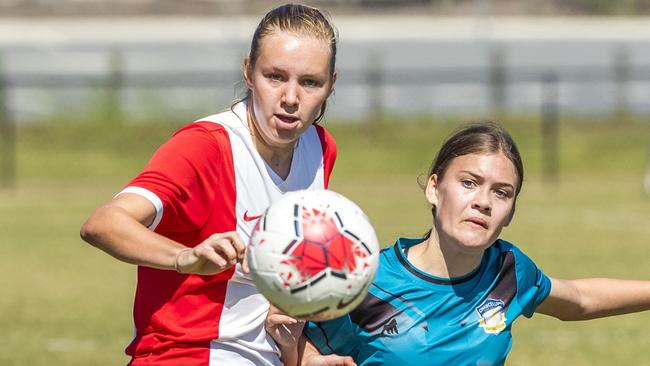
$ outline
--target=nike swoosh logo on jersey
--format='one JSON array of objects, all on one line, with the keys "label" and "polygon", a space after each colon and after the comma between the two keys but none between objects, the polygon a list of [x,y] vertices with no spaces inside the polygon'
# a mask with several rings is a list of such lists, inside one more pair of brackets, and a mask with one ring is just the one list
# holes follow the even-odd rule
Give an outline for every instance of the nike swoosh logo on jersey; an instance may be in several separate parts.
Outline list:
[{"label": "nike swoosh logo on jersey", "polygon": [[246,211],[243,216],[244,221],[245,221],[249,222],[260,218],[263,215],[249,216],[248,215],[248,211]]}]

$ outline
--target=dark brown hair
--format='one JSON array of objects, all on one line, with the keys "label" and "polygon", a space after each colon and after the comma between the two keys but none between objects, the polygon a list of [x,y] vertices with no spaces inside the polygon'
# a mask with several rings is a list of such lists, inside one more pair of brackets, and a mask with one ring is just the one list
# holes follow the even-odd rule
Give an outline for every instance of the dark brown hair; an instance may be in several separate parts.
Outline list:
[{"label": "dark brown hair", "polygon": [[439,181],[443,178],[447,168],[452,160],[457,157],[470,154],[488,154],[501,152],[512,162],[516,170],[518,180],[515,194],[518,195],[523,185],[524,173],[522,158],[514,141],[508,132],[501,126],[493,122],[480,122],[468,124],[458,129],[447,138],[438,152],[436,157],[433,162],[429,171],[428,177],[436,174]]}]

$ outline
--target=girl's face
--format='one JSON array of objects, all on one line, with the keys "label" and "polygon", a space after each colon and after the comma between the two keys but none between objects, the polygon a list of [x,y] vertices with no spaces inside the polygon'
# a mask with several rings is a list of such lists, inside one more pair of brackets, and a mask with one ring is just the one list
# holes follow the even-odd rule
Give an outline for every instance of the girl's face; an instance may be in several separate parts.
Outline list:
[{"label": "girl's face", "polygon": [[498,237],[503,227],[508,225],[513,216],[518,178],[514,164],[501,152],[485,154],[469,154],[454,158],[449,164],[441,180],[434,174],[430,177],[426,190],[426,196],[429,202],[436,207],[436,215],[434,219],[434,226],[440,240],[441,248],[455,248],[464,253],[481,252],[490,246]]},{"label": "girl's face", "polygon": [[244,62],[244,76],[247,86],[251,91],[251,101],[256,133],[263,143],[271,147],[284,147],[293,145],[302,133],[312,124],[319,113],[322,106],[333,90],[336,75],[330,75],[330,61],[331,57],[329,44],[323,40],[281,31],[276,31],[266,36],[261,40],[258,58],[254,66],[248,59]]}]

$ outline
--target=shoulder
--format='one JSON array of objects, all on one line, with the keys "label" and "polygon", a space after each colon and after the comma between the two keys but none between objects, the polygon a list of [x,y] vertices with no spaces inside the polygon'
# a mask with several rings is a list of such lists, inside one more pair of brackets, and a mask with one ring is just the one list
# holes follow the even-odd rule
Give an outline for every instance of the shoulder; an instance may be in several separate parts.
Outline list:
[{"label": "shoulder", "polygon": [[158,148],[149,166],[156,165],[158,168],[172,165],[178,167],[186,167],[191,170],[200,167],[204,167],[209,169],[213,166],[219,166],[232,160],[232,152],[231,135],[223,124],[200,120],[188,124],[178,129],[171,137],[168,141]]},{"label": "shoulder", "polygon": [[494,244],[492,247],[493,248],[501,253],[511,253],[516,256],[519,257],[523,257],[528,258],[515,244],[501,239],[498,239]]},{"label": "shoulder", "polygon": [[395,259],[400,250],[401,250],[400,245],[400,240],[402,239],[398,239],[396,242],[391,245],[386,246],[381,249],[379,255],[380,261],[384,261],[388,260]]},{"label": "shoulder", "polygon": [[528,256],[514,244],[500,239],[492,246],[500,252],[498,259],[502,265],[509,265],[513,266],[516,272],[518,281],[531,281],[535,284],[539,279],[539,269],[532,259]]},{"label": "shoulder", "polygon": [[188,124],[177,130],[166,144],[166,149],[183,156],[200,154],[204,154],[206,151],[220,151],[229,146],[229,135],[223,126],[214,123],[198,121]]},{"label": "shoulder", "polygon": [[214,114],[198,119],[189,125],[195,124],[210,131],[220,130],[224,131],[237,132],[241,130],[245,130],[247,135],[248,133],[247,106],[245,102],[240,102],[219,113]]},{"label": "shoulder", "polygon": [[537,269],[533,261],[526,255],[513,243],[499,239],[489,248],[488,257],[488,265],[497,267],[499,272],[504,272],[513,271],[517,273],[517,277],[521,278],[524,273],[533,272]]},{"label": "shoulder", "polygon": [[422,241],[422,238],[398,238],[394,244],[386,246],[380,250],[379,257],[379,265],[377,278],[387,276],[395,276],[393,275],[401,276],[401,273],[405,271],[409,272],[410,265],[405,258],[404,250],[407,250],[414,245]]},{"label": "shoulder", "polygon": [[313,125],[312,128],[319,140],[322,148],[322,150],[325,154],[330,153],[335,155],[337,149],[335,140],[332,136],[323,126],[317,125]]},{"label": "shoulder", "polygon": [[241,128],[247,129],[246,109],[246,105],[242,102],[226,110],[219,113],[210,115],[199,119],[190,124],[197,128],[202,128],[208,131],[221,131],[243,129]]},{"label": "shoulder", "polygon": [[223,143],[228,142],[233,134],[232,132],[246,127],[246,120],[240,120],[246,116],[244,103],[240,103],[225,111],[204,117],[186,125],[175,132],[173,136],[175,138],[193,139],[198,142],[202,140],[209,142]]},{"label": "shoulder", "polygon": [[384,266],[388,266],[394,261],[398,259],[396,255],[396,251],[400,251],[399,250],[396,243],[392,245],[388,246],[380,250],[378,262],[380,263],[380,267]]},{"label": "shoulder", "polygon": [[186,136],[208,136],[215,133],[225,132],[226,130],[224,126],[220,124],[209,121],[203,120],[197,120],[199,121],[192,122],[180,128],[175,132],[174,132],[173,136],[179,136],[177,135]]},{"label": "shoulder", "polygon": [[314,128],[320,139],[329,142],[335,143],[334,139],[330,133],[323,126],[319,125],[313,125]]}]

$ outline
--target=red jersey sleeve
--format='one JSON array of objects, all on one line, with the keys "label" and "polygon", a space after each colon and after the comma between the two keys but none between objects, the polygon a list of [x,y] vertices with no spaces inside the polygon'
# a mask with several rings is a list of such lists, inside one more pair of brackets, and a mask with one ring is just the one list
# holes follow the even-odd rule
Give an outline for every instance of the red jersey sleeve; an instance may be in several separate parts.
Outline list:
[{"label": "red jersey sleeve", "polygon": [[185,232],[194,231],[203,226],[210,215],[212,206],[219,191],[220,181],[226,167],[231,165],[232,156],[228,134],[222,126],[214,123],[193,123],[177,131],[172,138],[157,150],[142,172],[130,182],[128,186],[143,188],[152,192],[162,201],[163,209],[161,222],[156,228],[156,232]]},{"label": "red jersey sleeve", "polygon": [[337,148],[336,143],[333,137],[321,126],[315,125],[321,144],[323,152],[324,180],[324,185],[326,189],[329,184],[330,175],[335,163],[337,155]]}]

